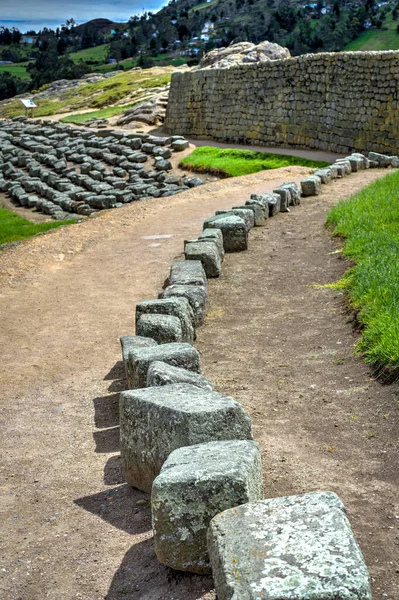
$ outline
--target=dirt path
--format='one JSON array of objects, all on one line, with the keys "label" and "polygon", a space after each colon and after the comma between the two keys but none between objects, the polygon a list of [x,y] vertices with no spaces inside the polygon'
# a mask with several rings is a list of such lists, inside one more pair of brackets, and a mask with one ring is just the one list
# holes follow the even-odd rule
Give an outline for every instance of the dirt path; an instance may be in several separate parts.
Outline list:
[{"label": "dirt path", "polygon": [[[3,449],[1,493],[3,547],[1,597],[12,600],[74,599],[188,600],[215,599],[211,579],[173,574],[158,564],[153,553],[148,497],[123,483],[118,455],[118,392],[125,387],[118,338],[133,331],[135,302],[158,295],[172,259],[181,252],[183,240],[200,232],[202,221],[217,208],[229,207],[246,199],[247,193],[271,189],[280,182],[269,178],[298,179],[307,169],[292,168],[208,184],[177,196],[131,204],[89,221],[29,240],[0,256],[0,331]],[[210,285],[212,305],[205,327],[200,331],[198,346],[203,353],[203,369],[217,389],[228,391],[252,412],[256,437],[264,451],[267,496],[313,489],[336,489],[348,505],[350,516],[375,579],[375,598],[399,598],[394,582],[398,544],[397,495],[393,442],[397,387],[383,388],[369,379],[367,368],[351,356],[353,337],[342,313],[342,298],[335,293],[313,289],[310,284],[334,280],[345,267],[330,251],[335,247],[323,229],[326,207],[385,173],[370,171],[333,184],[322,196],[270,221],[266,227],[252,232],[249,253],[227,256],[222,277]]]}]

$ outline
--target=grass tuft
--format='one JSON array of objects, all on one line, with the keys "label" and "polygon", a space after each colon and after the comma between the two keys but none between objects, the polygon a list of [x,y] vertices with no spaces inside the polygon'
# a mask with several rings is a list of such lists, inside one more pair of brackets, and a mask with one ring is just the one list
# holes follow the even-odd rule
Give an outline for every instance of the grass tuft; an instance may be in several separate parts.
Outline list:
[{"label": "grass tuft", "polygon": [[345,256],[353,260],[356,264],[343,277],[342,284],[349,296],[351,304],[356,312],[359,323],[362,327],[362,335],[357,347],[357,352],[361,354],[367,362],[374,366],[376,374],[388,381],[399,378],[399,175],[398,171],[375,182],[348,200],[341,202],[328,213],[327,223],[334,227],[334,234],[346,238],[343,252]]},{"label": "grass tuft", "polygon": [[3,207],[0,207],[0,245],[3,244],[22,240],[43,232],[65,225],[75,223],[75,221],[73,220],[44,223],[33,223],[21,217],[17,214]]},{"label": "grass tuft", "polygon": [[298,157],[249,150],[227,149],[222,149],[208,146],[204,146],[195,149],[191,154],[180,162],[179,166],[184,169],[194,171],[200,173],[209,173],[223,177],[234,177],[254,173],[259,171],[284,167],[289,166],[303,166],[313,168],[320,168],[328,165],[328,163],[320,161],[314,161]]}]

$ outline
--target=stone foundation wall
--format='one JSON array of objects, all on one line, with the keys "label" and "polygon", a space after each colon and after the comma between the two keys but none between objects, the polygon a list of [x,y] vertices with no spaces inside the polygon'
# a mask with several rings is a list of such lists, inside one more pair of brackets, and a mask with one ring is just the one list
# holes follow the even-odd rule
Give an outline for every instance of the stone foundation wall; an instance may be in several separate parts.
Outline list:
[{"label": "stone foundation wall", "polygon": [[380,52],[325,53],[263,63],[250,64],[228,69],[204,70],[173,74],[166,117],[166,127],[170,132],[204,139],[274,146],[287,146],[313,148],[341,153],[370,150],[397,154],[399,142],[399,51]]}]

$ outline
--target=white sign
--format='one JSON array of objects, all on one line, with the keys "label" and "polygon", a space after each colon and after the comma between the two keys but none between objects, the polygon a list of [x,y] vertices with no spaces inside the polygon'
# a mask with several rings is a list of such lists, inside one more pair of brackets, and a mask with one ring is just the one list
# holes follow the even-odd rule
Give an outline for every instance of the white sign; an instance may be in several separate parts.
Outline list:
[{"label": "white sign", "polygon": [[21,101],[26,108],[36,108],[37,106],[33,101],[32,99],[21,99]]}]

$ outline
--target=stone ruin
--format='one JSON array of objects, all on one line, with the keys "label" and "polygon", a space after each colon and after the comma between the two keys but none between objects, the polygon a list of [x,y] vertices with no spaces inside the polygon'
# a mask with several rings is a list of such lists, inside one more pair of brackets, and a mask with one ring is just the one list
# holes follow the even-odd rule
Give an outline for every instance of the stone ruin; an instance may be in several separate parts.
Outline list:
[{"label": "stone ruin", "polygon": [[100,210],[120,207],[127,203],[153,197],[168,197],[200,184],[202,180],[196,177],[181,177],[170,174],[172,167],[169,158],[174,154],[186,149],[189,145],[183,136],[158,137],[147,134],[129,133],[107,129],[96,131],[85,131],[79,128],[52,122],[30,121],[22,116],[11,121],[0,120],[0,192],[6,192],[14,202],[47,214],[56,220],[75,219],[95,216]]},{"label": "stone ruin", "polygon": [[277,44],[268,41],[264,41],[256,45],[249,42],[241,42],[231,45],[226,48],[215,49],[204,55],[199,64],[194,70],[213,69],[224,69],[248,63],[263,62],[290,58],[291,55],[288,49]]},{"label": "stone ruin", "polygon": [[120,394],[120,422],[121,456],[127,481],[132,486],[150,493],[155,549],[159,562],[173,569],[202,574],[212,572],[219,600],[282,599],[306,600],[310,598],[371,600],[370,577],[360,549],[354,537],[341,500],[332,492],[317,492],[287,497],[264,499],[260,448],[252,438],[251,418],[235,400],[212,390],[212,384],[201,375],[200,355],[194,346],[196,328],[204,322],[208,303],[208,278],[220,276],[225,253],[246,251],[252,228],[263,226],[280,212],[288,212],[301,204],[302,198],[318,195],[322,187],[337,179],[368,168],[399,167],[399,158],[370,152],[368,156],[356,153],[341,159],[303,179],[299,185],[288,181],[271,192],[252,194],[248,200],[228,211],[218,211],[206,220],[197,239],[184,241],[184,260],[173,261],[167,284],[158,299],[143,301],[136,306],[136,335],[121,337],[122,353],[129,389]]}]

